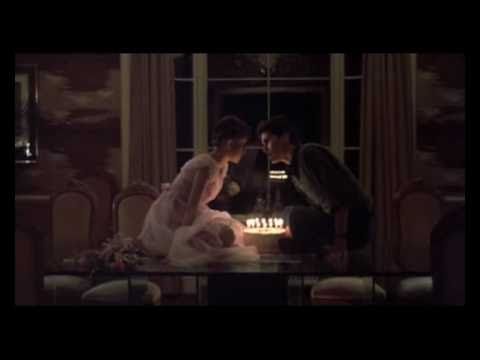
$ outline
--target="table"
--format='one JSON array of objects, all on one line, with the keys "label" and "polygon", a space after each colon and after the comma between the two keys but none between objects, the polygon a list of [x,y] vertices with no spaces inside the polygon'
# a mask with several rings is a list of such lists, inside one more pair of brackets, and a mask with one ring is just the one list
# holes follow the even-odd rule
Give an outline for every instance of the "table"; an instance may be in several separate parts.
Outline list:
[{"label": "table", "polygon": [[[293,277],[300,279],[300,304],[304,304],[304,296],[303,291],[305,284],[305,277],[322,276],[370,276],[377,277],[390,275],[383,273],[378,273],[366,268],[362,269],[352,263],[346,271],[340,272],[336,270],[322,258],[311,254],[297,255],[275,254],[262,254],[259,262],[243,263],[217,263],[206,266],[184,267],[175,267],[168,264],[163,259],[153,258],[145,258],[144,263],[131,270],[125,271],[97,271],[94,276],[105,276],[113,278],[128,278],[129,299],[131,294],[131,278],[145,276],[194,276],[196,280],[196,286],[197,304],[200,304],[200,294],[199,277],[217,278],[221,277],[240,278],[250,276],[251,279],[257,279],[256,286],[263,282],[267,284],[270,278],[285,279],[284,285],[287,279]],[[47,275],[67,275],[90,276],[90,269],[80,266],[72,261],[65,261],[60,264],[50,264],[46,270]],[[423,274],[412,273],[411,275],[418,276]],[[389,274],[396,276],[400,274]]]}]

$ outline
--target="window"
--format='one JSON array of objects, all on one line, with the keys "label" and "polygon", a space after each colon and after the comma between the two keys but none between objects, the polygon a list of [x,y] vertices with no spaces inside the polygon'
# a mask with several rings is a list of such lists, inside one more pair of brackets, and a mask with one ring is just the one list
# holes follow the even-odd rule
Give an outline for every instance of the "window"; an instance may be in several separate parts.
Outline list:
[{"label": "window", "polygon": [[360,143],[360,105],[361,89],[363,73],[362,72],[362,54],[345,54],[345,108],[344,157],[345,163],[358,179],[359,175],[359,165]]},{"label": "window", "polygon": [[185,162],[192,157],[194,152],[193,137],[193,83],[192,54],[176,54],[174,62],[175,66],[175,78],[176,100],[176,123],[177,167],[179,170]]},{"label": "window", "polygon": [[[326,146],[358,176],[360,116],[360,95],[362,76],[362,54],[177,54],[175,59],[177,115],[177,160],[179,169],[194,154],[210,150],[212,133],[216,122],[225,114],[234,114],[247,121],[254,131],[259,122],[275,115],[284,114],[294,123],[303,141],[320,143]],[[257,197],[265,197],[267,160],[260,149],[259,143],[254,138],[247,148],[247,153],[240,164],[231,166],[231,175],[242,187],[242,199],[232,201],[228,210],[235,212],[246,212],[251,210]]]}]

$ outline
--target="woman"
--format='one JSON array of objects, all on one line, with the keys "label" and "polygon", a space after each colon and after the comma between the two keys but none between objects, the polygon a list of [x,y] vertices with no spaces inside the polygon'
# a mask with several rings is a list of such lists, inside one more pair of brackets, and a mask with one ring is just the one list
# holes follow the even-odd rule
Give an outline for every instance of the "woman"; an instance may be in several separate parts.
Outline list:
[{"label": "woman", "polygon": [[215,260],[235,259],[240,260],[259,258],[252,248],[243,247],[243,224],[235,220],[226,212],[217,211],[209,208],[208,203],[215,199],[223,187],[224,179],[228,171],[229,163],[239,163],[244,154],[250,131],[248,126],[236,116],[225,116],[215,127],[213,136],[214,150],[210,153],[201,154],[194,157],[185,164],[167,191],[163,192],[160,196],[152,205],[147,214],[142,231],[139,237],[148,253],[154,255],[167,256],[171,263],[179,265],[187,265],[200,264]]}]

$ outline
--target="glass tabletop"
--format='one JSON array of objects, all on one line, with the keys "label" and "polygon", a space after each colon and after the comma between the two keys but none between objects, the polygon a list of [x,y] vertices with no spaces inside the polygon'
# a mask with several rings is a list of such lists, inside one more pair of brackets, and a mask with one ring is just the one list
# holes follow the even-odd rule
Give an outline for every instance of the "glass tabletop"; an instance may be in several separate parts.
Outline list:
[{"label": "glass tabletop", "polygon": [[[182,267],[170,265],[165,259],[148,257],[143,259],[142,264],[123,271],[105,270],[96,270],[95,275],[124,276],[133,275],[146,276],[161,275],[176,276],[230,274],[270,274],[298,276],[333,275],[351,276],[368,275],[372,275],[372,270],[367,266],[361,266],[351,262],[347,269],[340,270],[329,263],[326,259],[313,254],[289,255],[291,254],[262,254],[258,261],[243,263],[212,263],[202,266],[196,266]],[[46,271],[46,275],[73,275],[86,276],[92,273],[92,269],[81,265],[77,263],[72,259],[66,259],[60,263],[48,265]]]}]

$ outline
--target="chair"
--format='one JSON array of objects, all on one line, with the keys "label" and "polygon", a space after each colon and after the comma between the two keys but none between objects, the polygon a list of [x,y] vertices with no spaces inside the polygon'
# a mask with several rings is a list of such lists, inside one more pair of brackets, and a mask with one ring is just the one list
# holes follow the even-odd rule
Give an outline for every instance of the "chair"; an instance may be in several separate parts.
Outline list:
[{"label": "chair", "polygon": [[15,230],[15,305],[39,305],[41,302],[41,294],[43,274],[43,238],[41,234],[33,228],[17,224]]},{"label": "chair", "polygon": [[[95,216],[95,195],[89,191],[87,186],[79,182],[76,182],[69,187],[54,194],[51,201],[51,217],[50,242],[48,246],[47,257],[47,261],[52,261],[59,262],[67,257],[71,257],[84,250],[91,249],[95,246],[93,239],[93,228]],[[81,294],[92,286],[91,281],[85,278],[77,276],[57,275],[44,276],[44,291],[47,299],[51,300],[54,299],[55,303],[70,304],[75,304],[79,303]]]},{"label": "chair", "polygon": [[441,305],[465,305],[465,207],[463,206],[448,212],[435,227],[431,236],[431,259],[434,303]]},{"label": "chair", "polygon": [[386,291],[370,277],[350,277],[331,277],[320,280],[313,285],[310,292],[310,296],[312,305],[365,305],[375,303],[383,303],[386,298]]},{"label": "chair", "polygon": [[96,206],[96,212],[94,232],[93,236],[95,245],[95,247],[99,246],[109,237],[113,236],[112,227],[112,214],[111,209],[113,200],[118,192],[118,186],[114,175],[105,171],[88,172],[82,171],[75,174],[74,178],[79,180],[83,183],[87,185],[96,196],[97,201]]},{"label": "chair", "polygon": [[[142,182],[136,182],[117,194],[113,202],[113,227],[114,233],[135,239],[141,231],[144,219],[151,205],[159,195],[159,192],[151,186]],[[94,287],[82,295],[82,303],[92,305],[124,305],[128,304],[128,288],[127,279],[108,281]],[[132,282],[132,290],[134,294],[134,303],[144,303],[156,305],[160,304],[161,295],[161,291],[159,286],[153,282],[141,279],[134,279]]]},{"label": "chair", "polygon": [[98,285],[85,292],[82,296],[82,303],[86,305],[160,305],[161,301],[162,293],[158,285],[150,281],[142,279],[131,279],[131,301],[129,301],[128,282],[125,278],[119,280],[113,280]]},{"label": "chair", "polygon": [[[443,199],[419,177],[400,188],[394,196],[394,203],[399,225],[399,240],[395,255],[395,268],[403,272],[430,272],[430,239],[433,228],[441,218],[444,207]],[[433,285],[431,276],[403,278],[395,285],[392,293],[394,302],[405,304],[430,304],[432,300]]]},{"label": "chair", "polygon": [[115,234],[119,233],[127,237],[136,238],[139,234],[142,228],[145,217],[151,205],[159,195],[159,192],[153,187],[145,183],[137,182],[129,186],[115,197],[113,203],[113,229]]}]

